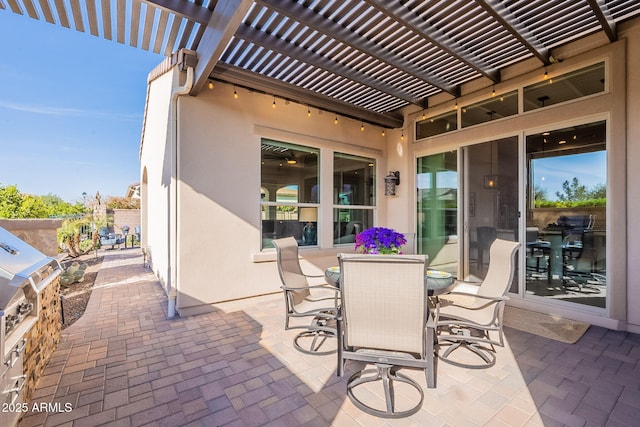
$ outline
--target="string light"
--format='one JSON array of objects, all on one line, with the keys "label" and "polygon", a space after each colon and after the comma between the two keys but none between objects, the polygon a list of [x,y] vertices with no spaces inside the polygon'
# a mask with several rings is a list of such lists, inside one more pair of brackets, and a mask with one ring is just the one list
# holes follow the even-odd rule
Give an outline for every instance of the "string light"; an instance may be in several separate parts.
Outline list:
[{"label": "string light", "polygon": [[274,95],[273,99],[272,108],[275,109],[276,107],[276,99]]},{"label": "string light", "polygon": [[422,115],[422,120],[425,120],[426,118],[426,114],[424,109],[423,108]]},{"label": "string light", "polygon": [[334,120],[334,124],[337,125],[338,123],[338,116],[336,115]]},{"label": "string light", "polygon": [[363,123],[361,123],[360,131],[361,130],[363,133],[365,129],[365,128]]},{"label": "string light", "polygon": [[401,134],[401,140],[404,140],[404,129],[402,129]]},{"label": "string light", "polygon": [[310,119],[311,115],[311,112],[309,106],[308,108],[307,115]]},{"label": "string light", "polygon": [[238,99],[239,96],[236,90],[235,85],[234,86],[234,91],[233,95],[234,99]]},{"label": "string light", "polygon": [[211,81],[208,82],[208,87],[209,89],[213,89],[214,85],[215,84]]},{"label": "string light", "polygon": [[544,76],[544,80],[547,80],[548,78],[548,73],[546,67],[545,69]]},{"label": "string light", "polygon": [[492,97],[495,97],[496,95],[495,87],[493,87],[492,93]]},{"label": "string light", "polygon": [[381,133],[381,137],[382,135],[384,137],[386,134],[384,129],[382,129]]}]

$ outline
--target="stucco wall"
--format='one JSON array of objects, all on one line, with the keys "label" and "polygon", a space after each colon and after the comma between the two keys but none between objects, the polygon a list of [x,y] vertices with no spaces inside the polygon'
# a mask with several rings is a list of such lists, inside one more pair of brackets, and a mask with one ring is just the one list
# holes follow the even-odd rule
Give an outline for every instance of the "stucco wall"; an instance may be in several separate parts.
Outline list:
[{"label": "stucco wall", "polygon": [[[378,176],[384,176],[387,168],[383,160],[387,137],[381,135],[381,129],[365,125],[365,132],[360,131],[361,122],[339,117],[339,125],[334,124],[334,115],[313,109],[311,118],[307,118],[307,107],[278,99],[276,109],[272,108],[273,97],[238,89],[240,99],[234,100],[232,86],[217,83],[213,90],[206,90],[196,98],[186,97],[180,99],[179,175],[178,256],[179,309],[214,302],[280,291],[273,250],[268,250],[266,256],[260,250],[260,143],[262,137],[320,148],[321,181],[321,201],[332,200],[333,151],[378,158]],[[331,230],[319,228],[319,249],[303,250],[303,254],[315,268],[315,272],[321,272],[323,267],[337,263]],[[320,226],[333,223],[332,205],[325,203],[320,212]],[[385,210],[377,211],[377,222],[385,221]],[[380,200],[384,185],[379,179],[377,191]]]},{"label": "stucco wall", "polygon": [[169,249],[171,245],[169,238],[170,221],[169,198],[172,179],[172,156],[169,136],[172,132],[171,123],[171,89],[174,82],[174,73],[167,73],[151,82],[148,98],[147,112],[143,134],[143,144],[141,154],[141,181],[145,188],[141,211],[146,212],[145,221],[147,226],[143,233],[143,244],[148,247],[151,254],[150,265],[162,285],[167,288],[170,283]]},{"label": "stucco wall", "polygon": [[[333,125],[333,114],[312,109],[312,117],[307,119],[307,107],[277,99],[277,107],[272,109],[273,97],[237,88],[240,97],[235,101],[232,86],[216,83],[214,90],[205,90],[196,97],[179,97],[178,108],[177,150],[174,156],[171,145],[174,133],[170,83],[181,84],[171,72],[152,83],[142,159],[143,172],[147,167],[148,193],[142,209],[148,222],[148,242],[154,253],[153,268],[164,283],[170,278],[170,251],[175,250],[179,308],[187,315],[210,302],[280,291],[273,253],[260,252],[259,168],[261,136],[321,148],[321,200],[331,200],[332,150],[377,157],[378,202],[375,224],[411,231],[415,222],[415,186],[414,165],[416,157],[503,137],[565,126],[580,121],[608,120],[608,178],[609,190],[607,211],[609,244],[607,260],[610,281],[607,313],[584,314],[596,324],[601,317],[603,326],[640,328],[640,311],[632,308],[640,305],[640,291],[630,279],[639,276],[640,241],[636,227],[627,227],[628,221],[640,215],[640,189],[632,184],[638,181],[640,122],[633,119],[640,111],[640,83],[637,71],[640,61],[640,19],[619,26],[621,41],[610,44],[602,34],[556,49],[553,56],[563,60],[548,67],[552,75],[603,59],[611,73],[608,78],[609,92],[553,107],[533,111],[414,143],[412,139],[414,121],[422,111],[418,107],[408,108],[405,129],[387,130],[385,138],[380,135],[380,130],[366,125],[366,132],[360,132],[360,122],[341,117],[339,125]],[[503,80],[495,89],[505,91],[535,82],[542,67],[533,59],[503,71]],[[336,262],[330,234],[319,229],[320,248],[300,251],[308,268],[317,272]],[[491,92],[491,84],[474,82],[464,86],[462,101],[471,103]],[[395,197],[383,197],[383,178],[390,170],[401,170],[402,182]],[[445,94],[430,101],[430,116],[448,110],[454,103]],[[324,205],[320,213],[320,224],[332,222],[332,206]],[[549,312],[571,310],[549,306],[528,301],[530,307]],[[179,209],[174,213],[170,208],[174,198]],[[576,309],[574,319],[585,313]]]},{"label": "stucco wall", "polygon": [[56,257],[58,253],[57,234],[57,229],[61,227],[63,220],[59,219],[0,219],[0,227],[4,228],[48,256]]}]

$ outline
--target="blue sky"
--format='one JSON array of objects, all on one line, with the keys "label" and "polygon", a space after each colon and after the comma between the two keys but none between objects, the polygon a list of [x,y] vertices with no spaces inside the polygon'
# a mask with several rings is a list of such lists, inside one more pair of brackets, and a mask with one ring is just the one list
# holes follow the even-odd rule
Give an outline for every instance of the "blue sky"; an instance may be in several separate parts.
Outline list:
[{"label": "blue sky", "polygon": [[592,152],[573,155],[544,158],[534,160],[534,173],[533,182],[538,188],[547,190],[547,198],[550,200],[557,200],[556,192],[563,193],[562,188],[563,181],[570,181],[576,176],[580,184],[585,185],[587,189],[592,190],[599,184],[606,184],[606,151]]},{"label": "blue sky", "polygon": [[0,185],[16,184],[21,192],[39,195],[54,194],[69,202],[81,201],[83,191],[92,196],[98,191],[103,195],[124,196],[129,185],[139,181],[139,148],[146,92],[146,80],[149,72],[162,61],[163,56],[41,21],[37,21],[5,10],[0,10],[0,170]]}]

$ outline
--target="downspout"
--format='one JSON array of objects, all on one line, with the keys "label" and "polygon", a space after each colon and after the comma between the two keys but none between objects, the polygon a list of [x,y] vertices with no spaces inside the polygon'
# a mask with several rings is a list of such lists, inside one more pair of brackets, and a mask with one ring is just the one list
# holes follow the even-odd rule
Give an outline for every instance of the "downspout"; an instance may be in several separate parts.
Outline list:
[{"label": "downspout", "polygon": [[171,145],[173,166],[173,180],[172,185],[173,189],[170,193],[170,216],[172,219],[170,240],[173,244],[172,251],[170,245],[170,268],[171,270],[170,283],[168,291],[168,318],[174,318],[176,314],[177,286],[178,244],[177,239],[179,222],[177,217],[179,210],[177,205],[178,199],[178,185],[179,181],[178,166],[178,101],[180,96],[187,95],[190,91],[193,85],[194,75],[194,71],[193,67],[189,66],[186,71],[187,72],[185,85],[176,87],[172,92],[171,100],[173,111],[172,124],[173,128]]}]

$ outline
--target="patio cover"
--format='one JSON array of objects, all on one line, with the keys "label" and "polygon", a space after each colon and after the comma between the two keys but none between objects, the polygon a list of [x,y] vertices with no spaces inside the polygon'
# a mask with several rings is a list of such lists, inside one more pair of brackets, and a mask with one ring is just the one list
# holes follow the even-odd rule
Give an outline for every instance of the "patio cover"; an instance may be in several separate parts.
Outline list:
[{"label": "patio cover", "polygon": [[401,108],[411,105],[427,108],[429,97],[446,92],[453,98],[460,96],[462,84],[481,77],[488,87],[501,82],[501,68],[534,58],[542,68],[562,59],[553,57],[553,49],[574,40],[599,32],[611,42],[617,39],[617,24],[640,14],[640,2],[636,0],[411,0],[392,1],[372,0],[153,0],[69,0],[0,0],[0,8],[146,50],[169,55],[183,48],[196,52],[194,95],[204,88],[209,80],[219,80],[388,128],[402,126]]}]

